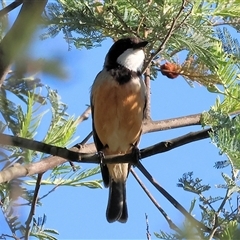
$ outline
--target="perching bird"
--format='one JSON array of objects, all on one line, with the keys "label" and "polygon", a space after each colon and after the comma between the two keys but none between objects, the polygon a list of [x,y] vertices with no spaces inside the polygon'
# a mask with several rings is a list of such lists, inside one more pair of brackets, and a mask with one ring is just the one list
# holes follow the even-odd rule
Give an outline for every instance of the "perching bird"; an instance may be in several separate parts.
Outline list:
[{"label": "perching bird", "polygon": [[[145,106],[146,104],[146,93],[145,85],[141,78],[141,70],[145,56],[143,49],[148,42],[134,37],[121,39],[115,42],[110,49],[106,56],[103,69],[96,77],[91,89],[91,104],[93,132],[94,141],[98,152],[102,152],[105,155],[124,154],[134,152],[140,139]],[[101,164],[101,169],[104,186],[109,188],[109,196],[108,205],[106,213],[106,217],[108,222],[118,221],[123,223],[127,221],[128,215],[126,201],[126,182],[129,171],[131,167],[129,163],[117,163],[115,164]]]}]

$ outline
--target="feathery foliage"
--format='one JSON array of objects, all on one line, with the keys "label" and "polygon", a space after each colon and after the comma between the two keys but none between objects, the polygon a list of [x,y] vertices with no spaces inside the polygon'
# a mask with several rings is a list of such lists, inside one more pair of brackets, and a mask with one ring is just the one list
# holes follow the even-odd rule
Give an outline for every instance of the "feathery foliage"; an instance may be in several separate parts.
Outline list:
[{"label": "feathery foliage", "polygon": [[[8,127],[13,133],[25,138],[32,139],[36,137],[41,121],[50,112],[45,108],[51,106],[51,120],[48,129],[45,129],[46,134],[42,141],[63,147],[73,142],[72,141],[79,120],[69,116],[66,111],[68,107],[60,101],[60,97],[57,92],[44,85],[37,79],[15,79],[15,88],[14,85],[13,76],[4,82],[0,96],[2,107],[0,111],[3,118],[1,124],[1,129],[3,133]],[[15,205],[15,201],[20,198],[25,202],[21,205],[27,205],[31,206],[34,196],[34,189],[24,187],[30,185],[36,185],[36,178],[30,175],[30,180],[13,180],[8,183],[0,185],[0,190],[1,208],[4,214],[7,223],[13,234],[18,235],[19,231],[23,236],[26,230],[26,226],[18,220],[15,209],[20,206]],[[76,187],[83,186],[91,188],[101,188],[101,181],[92,179],[92,177],[99,173],[99,167],[73,172],[73,168],[67,165],[63,165],[57,167],[51,171],[49,177],[41,181],[41,185],[52,185],[56,188],[62,186],[74,186]],[[1,151],[1,162],[6,165],[1,169],[5,169],[15,164],[28,163],[36,161],[47,156],[31,150],[14,147],[6,147],[5,151]],[[42,239],[58,239],[52,236],[58,232],[53,229],[48,229],[44,227],[46,220],[45,214],[43,218],[34,219],[30,235]],[[7,94],[12,94],[21,101],[18,105],[7,98]],[[38,206],[42,205],[40,197],[37,201]],[[47,195],[52,192],[51,190]]]},{"label": "feathery foliage", "polygon": [[[197,0],[193,1],[165,0],[135,0],[108,0],[104,1],[80,0],[59,0],[49,2],[42,21],[47,29],[41,36],[42,40],[62,33],[69,47],[84,48],[90,49],[99,46],[107,38],[117,39],[127,36],[136,36],[150,41],[146,51],[147,60],[144,66],[150,68],[151,79],[155,80],[161,71],[162,63],[169,62],[177,66],[177,75],[181,75],[192,88],[197,83],[205,87],[211,93],[218,95],[215,104],[202,114],[201,122],[203,127],[211,127],[210,137],[212,142],[219,150],[226,160],[215,163],[215,168],[221,169],[223,181],[215,186],[225,192],[225,196],[213,196],[209,193],[212,188],[199,177],[193,178],[193,173],[189,172],[180,177],[177,186],[191,194],[197,196],[201,213],[200,221],[211,230],[197,228],[193,223],[186,220],[180,230],[170,234],[162,231],[155,233],[156,237],[163,239],[233,239],[239,237],[239,207],[231,204],[231,198],[236,198],[239,192],[240,143],[240,95],[239,78],[240,46],[238,40],[232,37],[232,32],[240,31],[240,5],[238,0]],[[79,120],[66,114],[67,107],[60,99],[57,93],[48,87],[42,85],[39,79],[17,79],[11,75],[5,82],[0,91],[0,111],[2,118],[0,124],[0,129],[3,133],[8,128],[13,134],[32,139],[37,136],[37,130],[41,127],[40,122],[48,113],[45,106],[51,106],[51,120],[46,134],[43,138],[44,142],[58,146],[66,146],[70,144]],[[98,168],[83,170],[79,167],[76,172],[72,173],[72,168],[66,164],[55,168],[42,180],[42,185],[53,185],[53,188],[47,195],[60,186],[85,186],[91,188],[97,188],[101,187],[99,180],[92,180],[93,176],[99,172]],[[12,210],[12,188],[18,186],[27,205],[33,200],[33,190],[22,186],[37,184],[34,176],[14,184],[10,182],[0,186],[1,207],[12,232],[20,231],[24,232],[24,226],[17,221]],[[6,168],[16,163],[27,163],[36,161],[46,156],[33,151],[11,147],[4,147],[0,161],[4,163]],[[57,231],[45,228],[46,216],[42,218],[34,219],[30,234],[40,239],[55,239]],[[7,96],[10,92],[21,101],[19,106]],[[190,215],[196,207],[196,199],[191,204],[189,211]],[[0,24],[0,36],[4,31],[5,27],[3,19]],[[42,204],[39,198],[37,204]]]}]

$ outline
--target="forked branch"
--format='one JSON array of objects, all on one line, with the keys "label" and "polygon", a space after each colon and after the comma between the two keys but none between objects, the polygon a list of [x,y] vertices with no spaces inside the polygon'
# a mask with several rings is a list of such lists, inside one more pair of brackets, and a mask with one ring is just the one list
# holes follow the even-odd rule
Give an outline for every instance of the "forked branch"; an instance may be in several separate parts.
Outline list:
[{"label": "forked branch", "polygon": [[174,230],[179,233],[181,233],[181,231],[173,222],[167,214],[163,209],[158,203],[156,200],[149,191],[138,176],[135,171],[131,168],[131,170],[130,170],[132,174],[144,191],[156,207],[164,217],[168,223],[170,228]]},{"label": "forked branch", "polygon": [[[15,146],[24,147],[29,146],[26,148],[33,150],[42,152],[50,154],[55,156],[44,159],[38,162],[24,165],[16,164],[0,172],[0,183],[5,182],[18,177],[22,177],[35,174],[44,172],[57,166],[67,161],[66,159],[76,162],[95,163],[99,163],[99,157],[95,154],[87,153],[83,153],[85,148],[79,148],[75,147],[70,150],[63,148],[50,145],[39,142],[12,136],[1,134],[0,137],[0,144],[3,144],[1,140],[6,139],[4,144],[13,142]],[[149,157],[153,155],[168,151],[192,142],[207,138],[209,137],[209,132],[211,132],[211,129],[201,130],[202,131],[192,132],[187,134],[167,141],[161,142],[141,150],[140,153],[142,159]],[[134,164],[132,154],[127,154],[125,155],[107,156],[104,160],[105,163],[127,163],[125,162]]]},{"label": "forked branch", "polygon": [[[202,230],[209,233],[213,230],[206,226],[201,222],[200,222],[193,217],[178,201],[174,198],[160,185],[156,182],[156,181],[140,162],[139,162],[137,166],[138,168],[143,174],[153,185],[168,201],[184,215],[192,224],[197,229]],[[216,232],[215,234],[215,238],[217,236]]]}]

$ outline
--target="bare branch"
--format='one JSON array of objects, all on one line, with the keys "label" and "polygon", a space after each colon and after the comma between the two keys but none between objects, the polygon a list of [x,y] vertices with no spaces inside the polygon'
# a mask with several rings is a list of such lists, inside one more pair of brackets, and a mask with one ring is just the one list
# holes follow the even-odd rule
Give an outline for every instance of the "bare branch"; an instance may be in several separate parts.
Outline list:
[{"label": "bare branch", "polygon": [[146,229],[147,233],[146,231],[147,239],[147,240],[151,240],[151,235],[149,231],[149,225],[148,220],[148,216],[145,212],[146,225]]},{"label": "bare branch", "polygon": [[78,124],[79,124],[84,121],[88,119],[90,114],[91,114],[91,109],[89,105],[87,108],[81,115],[78,119]]},{"label": "bare branch", "polygon": [[40,189],[42,177],[43,175],[43,173],[40,174],[39,173],[37,179],[34,193],[33,198],[31,205],[31,207],[28,218],[25,224],[26,224],[25,233],[25,240],[28,240],[29,239],[30,229],[30,225],[32,221],[32,219],[35,214],[35,210],[38,199],[38,194]]},{"label": "bare branch", "polygon": [[201,113],[199,114],[195,114],[182,117],[168,119],[164,120],[156,121],[144,121],[143,126],[143,133],[147,133],[160,131],[177,128],[196,125],[201,125],[200,119],[202,114]]},{"label": "bare branch", "polygon": [[58,147],[48,144],[43,143],[41,142],[23,138],[22,137],[12,136],[4,134],[0,134],[0,144],[6,145],[10,145],[18,147],[22,147],[28,149],[37,151],[53,155],[57,155],[57,156],[71,160],[76,159],[74,160],[79,159],[79,153],[72,151],[67,150],[66,148]]},{"label": "bare branch", "polygon": [[[54,145],[47,144],[40,142],[22,138],[20,137],[12,136],[4,134],[0,134],[0,144],[7,144],[9,145],[21,147],[49,154],[71,160],[71,161],[76,162],[95,163],[99,163],[98,155],[87,152],[83,152],[84,147],[80,148],[74,147],[69,150],[65,148],[53,146]],[[192,142],[204,139],[209,137],[209,133],[212,129],[208,129],[202,130],[196,132],[192,132],[173,139],[161,142],[141,150],[141,159],[146,158],[156,154],[162,153],[171,150],[175,148]],[[104,158],[104,163],[135,163],[132,154],[118,155],[109,155]]]},{"label": "bare branch", "polygon": [[[168,223],[170,228],[176,231],[177,232],[181,233],[181,230],[175,225],[167,214],[158,203],[156,200],[149,191],[138,176],[135,171],[131,168],[131,170],[130,170],[134,177],[142,188],[147,195],[153,203],[164,217]],[[148,237],[148,234],[147,235]]]},{"label": "bare branch", "polygon": [[61,184],[56,184],[49,192],[45,194],[41,197],[38,198],[39,201],[46,197],[57,189]]},{"label": "bare branch", "polygon": [[150,70],[151,69],[147,68],[145,73],[144,76],[144,80],[146,87],[146,107],[144,117],[145,120],[149,120],[150,122],[151,116],[151,90],[150,81],[151,83],[150,76]]},{"label": "bare branch", "polygon": [[67,160],[59,157],[55,157],[55,156],[50,158],[44,159],[38,162],[25,165],[18,164],[14,164],[13,166],[6,169],[0,172],[0,183],[9,181],[10,180],[21,177],[30,176],[35,174],[42,173],[51,169],[63,163],[67,162]]},{"label": "bare branch", "polygon": [[[29,149],[51,154],[56,156],[47,158],[35,163],[28,164],[24,165],[16,164],[0,172],[0,183],[8,181],[18,177],[22,177],[36,174],[37,173],[42,173],[59,165],[66,162],[66,159],[76,162],[95,163],[99,163],[99,159],[97,154],[92,155],[92,154],[86,151],[87,145],[79,149],[80,148],[75,147],[70,150],[64,149],[66,148],[57,147],[39,142],[17,137],[12,137],[4,134],[0,134],[0,144],[7,144],[2,142],[3,138],[7,139],[7,142],[11,142],[12,139],[14,143],[16,142],[18,147],[24,147]],[[153,155],[168,151],[180,146],[209,137],[209,133],[212,129],[208,129],[190,133],[167,141],[156,144],[141,150],[140,153],[142,159],[149,157]],[[133,158],[132,154],[128,154],[124,155],[116,155],[106,156],[103,163],[130,163],[135,164],[135,158]],[[29,143],[26,146],[25,141]],[[92,143],[88,145],[94,146]]]},{"label": "bare branch", "polygon": [[2,17],[19,6],[23,3],[23,0],[15,0],[15,1],[11,3],[7,6],[4,8],[0,10],[0,17]]},{"label": "bare branch", "polygon": [[11,238],[17,240],[21,240],[15,236],[13,236],[6,234],[2,234],[0,237],[0,239],[8,239],[5,237]]},{"label": "bare branch", "polygon": [[93,134],[92,130],[81,142],[81,143],[76,145],[75,147],[78,147],[80,145],[82,148],[83,146],[84,145],[85,145],[92,136]]},{"label": "bare branch", "polygon": [[[201,125],[201,121],[202,113],[197,113],[199,114],[194,114],[181,117],[174,118],[156,121],[149,120],[145,120],[143,123],[143,129],[142,133],[145,134],[147,133],[160,131],[172,129],[189,126],[200,125]],[[240,114],[240,110],[237,110],[235,111],[227,113],[231,116],[235,116],[234,115]]]},{"label": "bare branch", "polygon": [[[197,125],[201,125],[201,121],[200,123],[202,113],[194,114],[181,117],[174,118],[156,121],[152,121],[150,115],[150,99],[151,95],[150,84],[150,77],[149,80],[145,80],[145,85],[146,83],[147,89],[147,104],[146,108],[145,119],[143,123],[143,129],[142,134],[153,132],[161,131],[166,130],[183,127]],[[79,120],[80,123],[85,120],[89,118],[89,114],[91,113],[91,110],[89,106],[83,113],[80,117]],[[82,145],[87,142],[92,135],[92,131],[81,144]],[[237,113],[232,112],[234,113],[229,113],[232,115]],[[148,77],[146,75],[145,79]],[[146,72],[145,75],[147,74]]]},{"label": "bare branch", "polygon": [[138,168],[143,174],[154,186],[168,201],[184,215],[196,228],[197,229],[201,229],[205,231],[206,232],[211,232],[211,229],[206,226],[202,223],[195,219],[182,205],[168,193],[165,189],[160,186],[150,174],[144,167],[140,162],[139,162],[137,166]]}]

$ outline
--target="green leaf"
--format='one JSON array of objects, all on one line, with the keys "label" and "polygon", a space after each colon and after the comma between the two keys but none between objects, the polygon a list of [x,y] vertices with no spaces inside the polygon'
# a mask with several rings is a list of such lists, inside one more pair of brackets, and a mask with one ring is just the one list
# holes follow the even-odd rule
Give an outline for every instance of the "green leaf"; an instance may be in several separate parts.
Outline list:
[{"label": "green leaf", "polygon": [[52,119],[49,128],[45,137],[43,141],[46,143],[58,146],[64,147],[70,144],[77,127],[78,123],[78,119],[73,118],[75,117],[69,117],[67,113],[66,112],[67,108],[66,104],[65,104],[60,101],[60,96],[56,93],[58,92],[54,91],[48,87],[47,86],[48,94],[47,98],[52,106],[51,111],[52,109]]},{"label": "green leaf", "polygon": [[235,234],[238,227],[238,224],[236,220],[235,221],[231,221],[227,222],[227,224],[223,231],[221,235],[221,239],[227,240],[238,239],[236,238],[237,236]]},{"label": "green leaf", "polygon": [[59,232],[57,230],[53,229],[46,229],[45,227],[44,232],[47,233],[55,234],[59,235]]},{"label": "green leaf", "polygon": [[[83,180],[91,177],[94,176],[100,172],[100,169],[98,165],[97,167],[90,169],[82,171],[78,170],[79,171],[72,172],[71,168],[70,167],[68,171],[64,171],[67,170],[64,168],[60,171],[55,170],[53,174],[46,179],[42,179],[41,184],[43,185],[47,185],[66,186],[79,187],[84,186],[90,188],[102,188],[101,184],[102,180],[93,180],[83,181]],[[24,182],[28,185],[34,185],[36,184],[36,180],[28,180]]]}]

